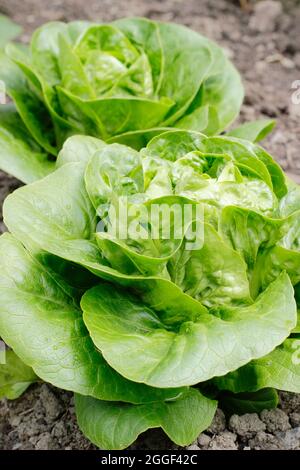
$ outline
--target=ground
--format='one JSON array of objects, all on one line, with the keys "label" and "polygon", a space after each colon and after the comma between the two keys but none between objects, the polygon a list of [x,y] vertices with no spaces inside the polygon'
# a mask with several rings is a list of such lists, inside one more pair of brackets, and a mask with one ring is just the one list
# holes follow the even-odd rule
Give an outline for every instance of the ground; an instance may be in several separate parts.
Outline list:
[{"label": "ground", "polygon": [[[295,0],[276,2],[270,0],[258,2],[249,0],[241,2],[246,8],[241,9],[238,1],[222,0],[167,0],[161,1],[139,0],[51,0],[0,0],[0,12],[8,15],[24,27],[23,41],[28,41],[34,28],[49,20],[66,21],[76,19],[86,19],[103,22],[124,16],[146,16],[153,19],[177,22],[186,25],[216,41],[224,47],[242,75],[246,91],[246,95],[240,119],[242,121],[263,117],[277,119],[277,127],[270,137],[264,142],[265,146],[292,177],[300,183],[300,105],[292,103],[293,83],[300,78],[300,2]],[[23,397],[14,402],[1,401],[0,406],[0,449],[88,449],[93,447],[82,435],[76,424],[72,399],[69,393],[63,392],[45,384],[33,386]],[[227,417],[219,410],[212,425],[208,431],[200,435],[190,449],[300,449],[300,395],[282,393],[280,409],[262,412],[260,416],[253,414]],[[159,430],[153,430],[142,435],[132,447],[140,449],[169,449],[174,447]],[[20,184],[16,180],[0,172],[0,201]]]}]

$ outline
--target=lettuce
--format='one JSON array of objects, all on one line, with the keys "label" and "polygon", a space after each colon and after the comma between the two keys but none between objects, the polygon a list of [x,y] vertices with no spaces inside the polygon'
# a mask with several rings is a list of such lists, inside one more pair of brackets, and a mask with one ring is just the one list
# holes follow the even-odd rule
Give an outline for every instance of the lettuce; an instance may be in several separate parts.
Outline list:
[{"label": "lettuce", "polygon": [[[240,412],[276,406],[278,401],[275,389],[300,392],[299,327],[297,312],[299,305],[299,212],[300,208],[299,187],[287,181],[278,164],[258,145],[233,137],[209,137],[194,131],[173,130],[157,135],[140,152],[119,143],[106,143],[93,137],[75,136],[67,140],[57,159],[55,171],[44,178],[16,190],[4,203],[4,220],[10,232],[0,237],[0,335],[32,372],[32,382],[38,377],[58,387],[74,392],[77,417],[82,430],[99,448],[124,449],[148,428],[161,427],[174,442],[180,445],[188,445],[209,425],[214,415],[218,399],[225,410]],[[190,210],[187,217],[178,217],[187,206]],[[153,218],[156,207],[163,211]]]},{"label": "lettuce", "polygon": [[11,44],[7,45],[5,52],[0,52],[0,79],[5,83],[7,93],[15,104],[2,107],[0,117],[0,167],[26,183],[37,180],[53,171],[57,154],[68,137],[77,134],[92,136],[107,141],[117,141],[139,149],[156,134],[167,128],[195,129],[209,135],[221,133],[238,115],[243,97],[243,88],[238,72],[226,57],[222,49],[206,38],[180,25],[157,22],[141,18],[119,20],[109,24],[96,24],[78,21],[70,23],[52,22],[44,25],[33,34],[29,48],[21,48]]},{"label": "lettuce", "polygon": [[2,48],[10,41],[14,39],[19,36],[22,31],[22,28],[7,17],[1,14],[0,15],[0,48]]}]

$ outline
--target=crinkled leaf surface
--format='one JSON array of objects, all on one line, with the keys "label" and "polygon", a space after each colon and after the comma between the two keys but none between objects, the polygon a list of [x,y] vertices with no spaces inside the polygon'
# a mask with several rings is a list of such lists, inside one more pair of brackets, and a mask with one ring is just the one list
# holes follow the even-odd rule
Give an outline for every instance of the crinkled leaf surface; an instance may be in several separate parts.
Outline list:
[{"label": "crinkled leaf surface", "polygon": [[144,181],[142,163],[139,153],[132,149],[118,144],[113,144],[104,148],[94,155],[88,165],[85,174],[86,189],[93,204],[99,215],[101,215],[101,207],[113,200],[122,196],[128,196],[143,192],[144,186]]},{"label": "crinkled leaf surface", "polygon": [[245,123],[238,127],[233,129],[226,133],[227,136],[231,136],[251,141],[252,142],[258,142],[264,139],[274,128],[276,124],[275,120],[265,119],[261,119],[249,123]]}]

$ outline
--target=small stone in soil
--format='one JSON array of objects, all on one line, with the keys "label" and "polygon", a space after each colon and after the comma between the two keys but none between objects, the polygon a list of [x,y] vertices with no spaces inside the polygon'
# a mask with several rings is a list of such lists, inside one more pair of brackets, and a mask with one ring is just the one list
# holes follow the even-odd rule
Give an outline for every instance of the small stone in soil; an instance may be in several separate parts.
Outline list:
[{"label": "small stone in soil", "polygon": [[214,436],[211,441],[209,445],[209,449],[214,450],[237,450],[238,447],[236,443],[237,436],[231,432],[227,431],[224,431],[218,435]]},{"label": "small stone in soil", "polygon": [[270,410],[263,410],[260,415],[261,420],[266,424],[266,428],[268,432],[273,433],[277,431],[285,431],[291,428],[288,417],[282,410],[278,409],[272,409]]},{"label": "small stone in soil", "polygon": [[263,33],[272,32],[275,30],[278,18],[282,13],[282,6],[281,2],[277,1],[269,0],[262,0],[264,1],[257,2],[254,7],[253,15],[250,20],[249,25],[250,29],[259,32]]},{"label": "small stone in soil", "polygon": [[260,431],[265,431],[267,425],[262,421],[261,421],[257,413],[248,413],[241,416],[236,415],[232,415],[229,421],[229,428],[234,432],[238,434],[241,438],[248,439],[252,437]]}]

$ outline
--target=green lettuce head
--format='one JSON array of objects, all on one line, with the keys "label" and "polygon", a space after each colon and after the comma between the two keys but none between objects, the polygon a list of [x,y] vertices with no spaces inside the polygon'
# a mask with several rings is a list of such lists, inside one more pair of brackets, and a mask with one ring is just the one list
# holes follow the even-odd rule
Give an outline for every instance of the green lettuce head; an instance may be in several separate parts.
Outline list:
[{"label": "green lettuce head", "polygon": [[[281,169],[261,147],[233,137],[209,137],[192,131],[170,131],[154,137],[140,152],[119,143],[108,144],[90,137],[72,137],[67,140],[58,158],[56,171],[45,178],[17,190],[7,198],[4,207],[5,222],[10,232],[0,238],[0,335],[26,365],[21,368],[24,384],[20,375],[1,387],[14,398],[12,386],[21,391],[38,378],[75,393],[76,412],[81,429],[98,447],[110,449],[126,448],[147,428],[161,427],[177,445],[187,445],[210,425],[219,399],[223,408],[235,412],[256,411],[278,404],[276,389],[300,392],[299,327],[297,312],[300,276],[299,228],[300,192],[298,186],[287,182]],[[155,209],[159,208],[158,217],[152,217]],[[188,206],[187,217],[181,215]]]},{"label": "green lettuce head", "polygon": [[243,89],[238,72],[226,57],[222,49],[206,38],[180,25],[156,22],[141,18],[119,20],[109,24],[93,24],[85,22],[62,23],[56,22],[45,24],[34,33],[28,50],[10,44],[0,58],[0,79],[5,82],[7,92],[15,104],[0,110],[0,166],[26,183],[44,176],[52,170],[54,165],[49,156],[55,159],[66,138],[75,134],[89,135],[108,141],[115,140],[139,149],[163,128],[178,127],[198,130],[208,135],[221,133],[238,115],[243,97]]}]

